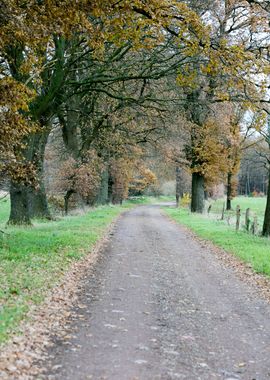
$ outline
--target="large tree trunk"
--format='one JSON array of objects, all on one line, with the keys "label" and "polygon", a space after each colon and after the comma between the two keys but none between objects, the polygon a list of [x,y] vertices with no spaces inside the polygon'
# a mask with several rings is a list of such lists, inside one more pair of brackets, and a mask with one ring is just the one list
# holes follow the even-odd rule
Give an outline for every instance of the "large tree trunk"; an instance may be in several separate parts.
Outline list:
[{"label": "large tree trunk", "polygon": [[[43,179],[43,167],[45,147],[49,133],[49,129],[45,128],[42,132],[29,136],[25,143],[27,147],[24,153],[24,156],[26,160],[35,166],[36,170],[36,175],[37,187],[18,185],[11,184],[11,192],[14,192],[13,197],[11,194],[11,210],[9,220],[9,224],[18,224],[25,223],[24,220],[28,221],[31,218],[42,218],[51,219]],[[24,209],[25,217],[19,215]],[[18,216],[15,210],[18,206],[19,209]]]},{"label": "large tree trunk", "polygon": [[199,173],[192,173],[192,193],[191,208],[191,212],[203,213],[204,209],[205,200],[205,196],[204,177]]},{"label": "large tree trunk", "polygon": [[79,116],[78,112],[74,111],[78,105],[78,101],[77,97],[70,97],[68,104],[64,108],[64,114],[62,109],[58,111],[58,117],[62,127],[62,131],[63,141],[68,152],[76,161],[80,155],[79,149],[78,128],[79,122],[80,124]]},{"label": "large tree trunk", "polygon": [[31,140],[29,143],[29,148],[27,154],[27,159],[33,163],[36,169],[37,173],[37,180],[38,184],[37,188],[30,188],[28,193],[29,201],[29,213],[31,218],[40,218],[51,219],[50,211],[49,211],[46,193],[44,183],[43,177],[44,167],[44,155],[48,137],[50,129],[43,125],[43,132],[32,136]]},{"label": "large tree trunk", "polygon": [[51,220],[52,218],[49,210],[47,198],[43,182],[43,179],[39,179],[39,188],[37,189],[29,189],[28,195],[29,209],[29,214],[31,218],[40,218],[47,219]]},{"label": "large tree trunk", "polygon": [[109,170],[108,181],[108,203],[112,203],[113,201],[113,192],[114,180]]},{"label": "large tree trunk", "polygon": [[28,188],[22,184],[16,183],[12,181],[11,180],[10,191],[10,195],[11,207],[9,220],[7,224],[26,225],[31,225],[31,224],[28,205]]},{"label": "large tree trunk", "polygon": [[267,196],[267,200],[265,212],[264,219],[262,235],[266,237],[270,236],[270,172],[269,170],[268,179],[268,185]]},{"label": "large tree trunk", "polygon": [[64,197],[64,203],[65,215],[67,215],[69,210],[69,203],[70,197],[76,192],[72,189],[69,189],[66,193]]},{"label": "large tree trunk", "polygon": [[123,200],[122,195],[123,191],[122,188],[115,188],[114,186],[112,196],[112,203],[113,205],[117,205],[122,204]]},{"label": "large tree trunk", "polygon": [[99,204],[104,204],[108,203],[109,195],[109,172],[107,167],[103,172],[101,178],[101,182],[99,191],[97,196],[96,201]]},{"label": "large tree trunk", "polygon": [[226,204],[226,211],[231,210],[232,191],[232,173],[229,172],[227,176],[227,192],[226,197],[227,195]]},{"label": "large tree trunk", "polygon": [[[205,123],[209,113],[209,110],[205,103],[205,99],[202,103],[201,98],[201,89],[196,89],[187,95],[187,115],[193,126],[191,130],[191,143],[189,155],[190,162],[190,166],[193,171],[192,176],[192,190],[191,211],[194,212],[202,213],[204,209],[205,199],[205,183],[204,177],[202,173],[198,171],[203,163],[197,152],[195,148],[200,142],[201,137],[199,132]],[[207,98],[211,99],[212,95],[212,90],[214,86],[214,83],[209,83],[210,90]]]},{"label": "large tree trunk", "polygon": [[176,207],[179,207],[179,203],[182,196],[183,195],[181,183],[181,171],[180,167],[176,167]]},{"label": "large tree trunk", "polygon": [[[38,132],[27,137],[24,142],[26,147],[22,154],[26,160],[35,166],[37,171],[37,179],[38,185],[36,190],[28,188],[22,191],[17,191],[11,198],[11,210],[9,222],[14,224],[21,223],[15,212],[16,205],[25,205],[19,209],[21,213],[25,209],[25,219],[28,220],[30,216],[37,217],[50,218],[45,190],[43,182],[43,172],[44,152],[50,130],[49,121],[55,113],[57,108],[61,103],[61,90],[66,74],[64,69],[65,61],[65,38],[54,36],[55,49],[54,66],[48,65],[41,75],[43,79],[43,90],[40,94],[30,106],[31,116],[32,120],[40,123]],[[14,78],[19,73],[19,69],[13,73]],[[48,76],[50,79],[48,82]]]}]

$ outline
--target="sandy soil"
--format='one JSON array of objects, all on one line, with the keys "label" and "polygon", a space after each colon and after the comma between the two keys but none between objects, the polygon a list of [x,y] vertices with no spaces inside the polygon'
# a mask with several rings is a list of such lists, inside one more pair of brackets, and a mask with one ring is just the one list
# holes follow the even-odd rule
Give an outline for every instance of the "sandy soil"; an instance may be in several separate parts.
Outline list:
[{"label": "sandy soil", "polygon": [[111,238],[97,262],[86,274],[81,285],[80,300],[72,315],[63,338],[54,340],[54,345],[50,349],[44,379],[70,380],[83,380],[87,379],[100,380],[172,380],[176,379],[197,380],[227,379],[262,380],[270,379],[270,306],[254,289],[239,278],[234,269],[229,267],[208,249],[192,238],[188,231],[171,222],[165,217],[157,206],[142,206],[126,213],[119,221],[111,234]]}]

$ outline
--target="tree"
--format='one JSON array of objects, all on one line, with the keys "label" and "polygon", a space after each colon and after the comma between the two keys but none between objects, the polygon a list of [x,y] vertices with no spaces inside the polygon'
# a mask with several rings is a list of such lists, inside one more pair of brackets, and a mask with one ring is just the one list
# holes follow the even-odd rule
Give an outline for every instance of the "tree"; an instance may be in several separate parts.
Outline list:
[{"label": "tree", "polygon": [[[24,209],[19,205],[20,199],[28,209],[27,214],[49,217],[47,203],[43,183],[43,169],[44,151],[52,125],[58,119],[64,127],[64,137],[71,147],[72,131],[79,121],[82,125],[77,132],[79,140],[83,137],[84,144],[83,148],[84,152],[88,151],[93,141],[97,142],[99,138],[109,126],[117,124],[107,120],[113,112],[134,107],[150,107],[153,111],[155,102],[160,110],[162,100],[153,102],[153,92],[149,91],[149,81],[154,82],[166,77],[175,77],[178,71],[178,82],[183,88],[187,82],[192,86],[198,74],[216,79],[218,73],[227,78],[229,73],[234,80],[247,69],[242,64],[245,59],[250,65],[251,59],[241,46],[216,40],[203,21],[203,12],[201,6],[193,10],[185,2],[171,1],[137,1],[112,3],[108,1],[87,2],[80,0],[69,4],[67,0],[43,2],[32,0],[28,4],[5,0],[2,5],[4,17],[0,21],[3,25],[0,34],[2,38],[0,47],[1,69],[4,78],[11,78],[36,94],[35,98],[30,100],[29,109],[24,112],[27,118],[39,126],[39,130],[24,137],[25,149],[16,148],[16,155],[21,155],[29,167],[35,167],[37,184],[35,189],[12,182],[11,191],[11,199],[17,209]],[[95,124],[95,128],[86,128],[85,119],[91,115],[91,107],[80,107],[87,97],[91,99],[91,104],[102,101],[104,97],[112,99],[112,106],[108,113],[102,110],[102,115]],[[10,222],[19,223],[25,220],[24,216],[11,214]],[[145,136],[146,129],[134,132],[138,139]],[[244,80],[237,80],[237,85],[243,84]],[[210,92],[217,88],[215,84]],[[237,58],[238,65],[233,65]]]},{"label": "tree", "polygon": [[248,196],[254,192],[266,195],[267,193],[268,164],[269,154],[269,149],[267,144],[265,140],[260,137],[253,136],[255,137],[248,138],[244,146],[238,179],[238,194]]},{"label": "tree", "polygon": [[[20,152],[28,164],[36,167],[38,185],[35,190],[25,187],[21,188],[19,183],[15,182],[11,184],[11,201],[16,203],[13,208],[22,209],[19,204],[20,200],[29,208],[29,214],[49,217],[46,198],[42,178],[44,150],[50,129],[51,122],[57,113],[58,108],[64,100],[62,94],[69,73],[75,71],[80,58],[92,55],[95,62],[102,61],[102,55],[105,45],[117,41],[121,58],[121,51],[130,49],[149,48],[160,43],[164,37],[160,24],[170,33],[174,34],[170,27],[170,23],[174,20],[178,26],[188,31],[188,26],[196,27],[198,33],[200,26],[195,14],[182,4],[175,3],[171,4],[152,1],[146,5],[140,1],[125,3],[112,3],[108,1],[100,1],[93,3],[87,3],[80,1],[67,5],[67,0],[40,3],[33,0],[26,5],[12,1],[3,1],[2,6],[4,16],[1,20],[4,26],[1,30],[2,43],[1,48],[2,65],[5,76],[13,78],[27,87],[35,89],[37,96],[29,108],[28,117],[40,126],[39,134],[31,134],[25,143],[26,148]],[[98,78],[94,75],[90,83],[111,82],[110,78],[103,75],[96,64],[95,74],[99,73]],[[17,223],[24,222],[29,219],[18,213],[11,213],[10,222]],[[130,77],[130,73],[128,78],[124,77],[120,78],[114,77],[113,81],[129,79],[138,80],[137,76]],[[174,16],[181,12],[181,18]]]},{"label": "tree", "polygon": [[193,188],[191,210],[197,212],[202,212],[204,206],[205,182],[204,173],[197,168],[203,168],[202,157],[197,157],[196,152],[201,153],[197,147],[204,144],[203,140],[198,140],[202,134],[198,131],[206,127],[209,114],[213,113],[213,105],[229,101],[236,101],[252,108],[252,103],[260,102],[260,95],[254,74],[264,72],[266,63],[265,56],[258,54],[256,43],[259,41],[260,27],[258,23],[254,22],[254,13],[250,11],[247,3],[230,1],[219,1],[203,7],[203,3],[195,4],[191,0],[190,4],[199,7],[200,14],[207,14],[206,21],[212,28],[210,48],[206,56],[204,51],[182,68],[178,80],[187,95],[186,108],[187,118],[193,125],[191,132],[191,143],[189,155],[191,162]]},{"label": "tree", "polygon": [[70,197],[74,194],[78,194],[89,203],[92,204],[94,201],[100,184],[102,171],[104,170],[101,158],[99,158],[96,152],[93,150],[87,152],[80,164],[73,158],[70,157],[69,159],[65,161],[59,169],[58,182],[58,186],[59,190],[65,192],[64,200],[65,200],[64,206],[66,215],[68,213],[69,205],[69,201]]},{"label": "tree", "polygon": [[[268,154],[264,155],[267,161],[268,165],[268,182],[267,197],[263,226],[262,235],[266,237],[270,236],[270,185],[270,181],[269,158]],[[270,118],[268,114],[266,126],[266,130],[260,129],[261,134],[263,134],[266,142],[268,146],[268,152],[269,154],[270,144]]]}]

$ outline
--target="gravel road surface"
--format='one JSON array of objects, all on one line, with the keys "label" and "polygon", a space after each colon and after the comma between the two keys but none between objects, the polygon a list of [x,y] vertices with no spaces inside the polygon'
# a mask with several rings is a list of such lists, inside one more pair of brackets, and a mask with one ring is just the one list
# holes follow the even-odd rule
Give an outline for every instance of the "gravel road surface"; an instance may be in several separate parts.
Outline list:
[{"label": "gravel road surface", "polygon": [[185,230],[168,220],[157,206],[140,206],[123,215],[115,227],[110,240],[100,257],[98,262],[87,275],[82,284],[79,307],[75,311],[65,338],[57,341],[50,351],[50,359],[45,378],[61,380],[169,380],[180,379],[193,380],[232,379],[255,380],[270,380],[270,306],[247,285],[238,278],[232,269],[228,268],[206,248],[202,248]]}]

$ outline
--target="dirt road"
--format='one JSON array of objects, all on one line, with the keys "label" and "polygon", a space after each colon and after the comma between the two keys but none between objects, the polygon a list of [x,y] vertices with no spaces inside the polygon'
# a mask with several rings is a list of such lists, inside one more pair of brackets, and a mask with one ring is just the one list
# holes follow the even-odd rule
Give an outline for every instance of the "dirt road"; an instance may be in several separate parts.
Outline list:
[{"label": "dirt road", "polygon": [[130,211],[122,217],[116,226],[110,242],[102,254],[98,263],[84,280],[80,302],[80,307],[76,311],[65,340],[57,341],[50,354],[51,360],[45,378],[61,380],[106,380],[172,380],[176,379],[197,380],[227,379],[262,380],[270,379],[270,306],[235,275],[232,269],[228,269],[212,254],[190,238],[189,234],[163,216],[159,208],[155,206],[143,206]]}]

